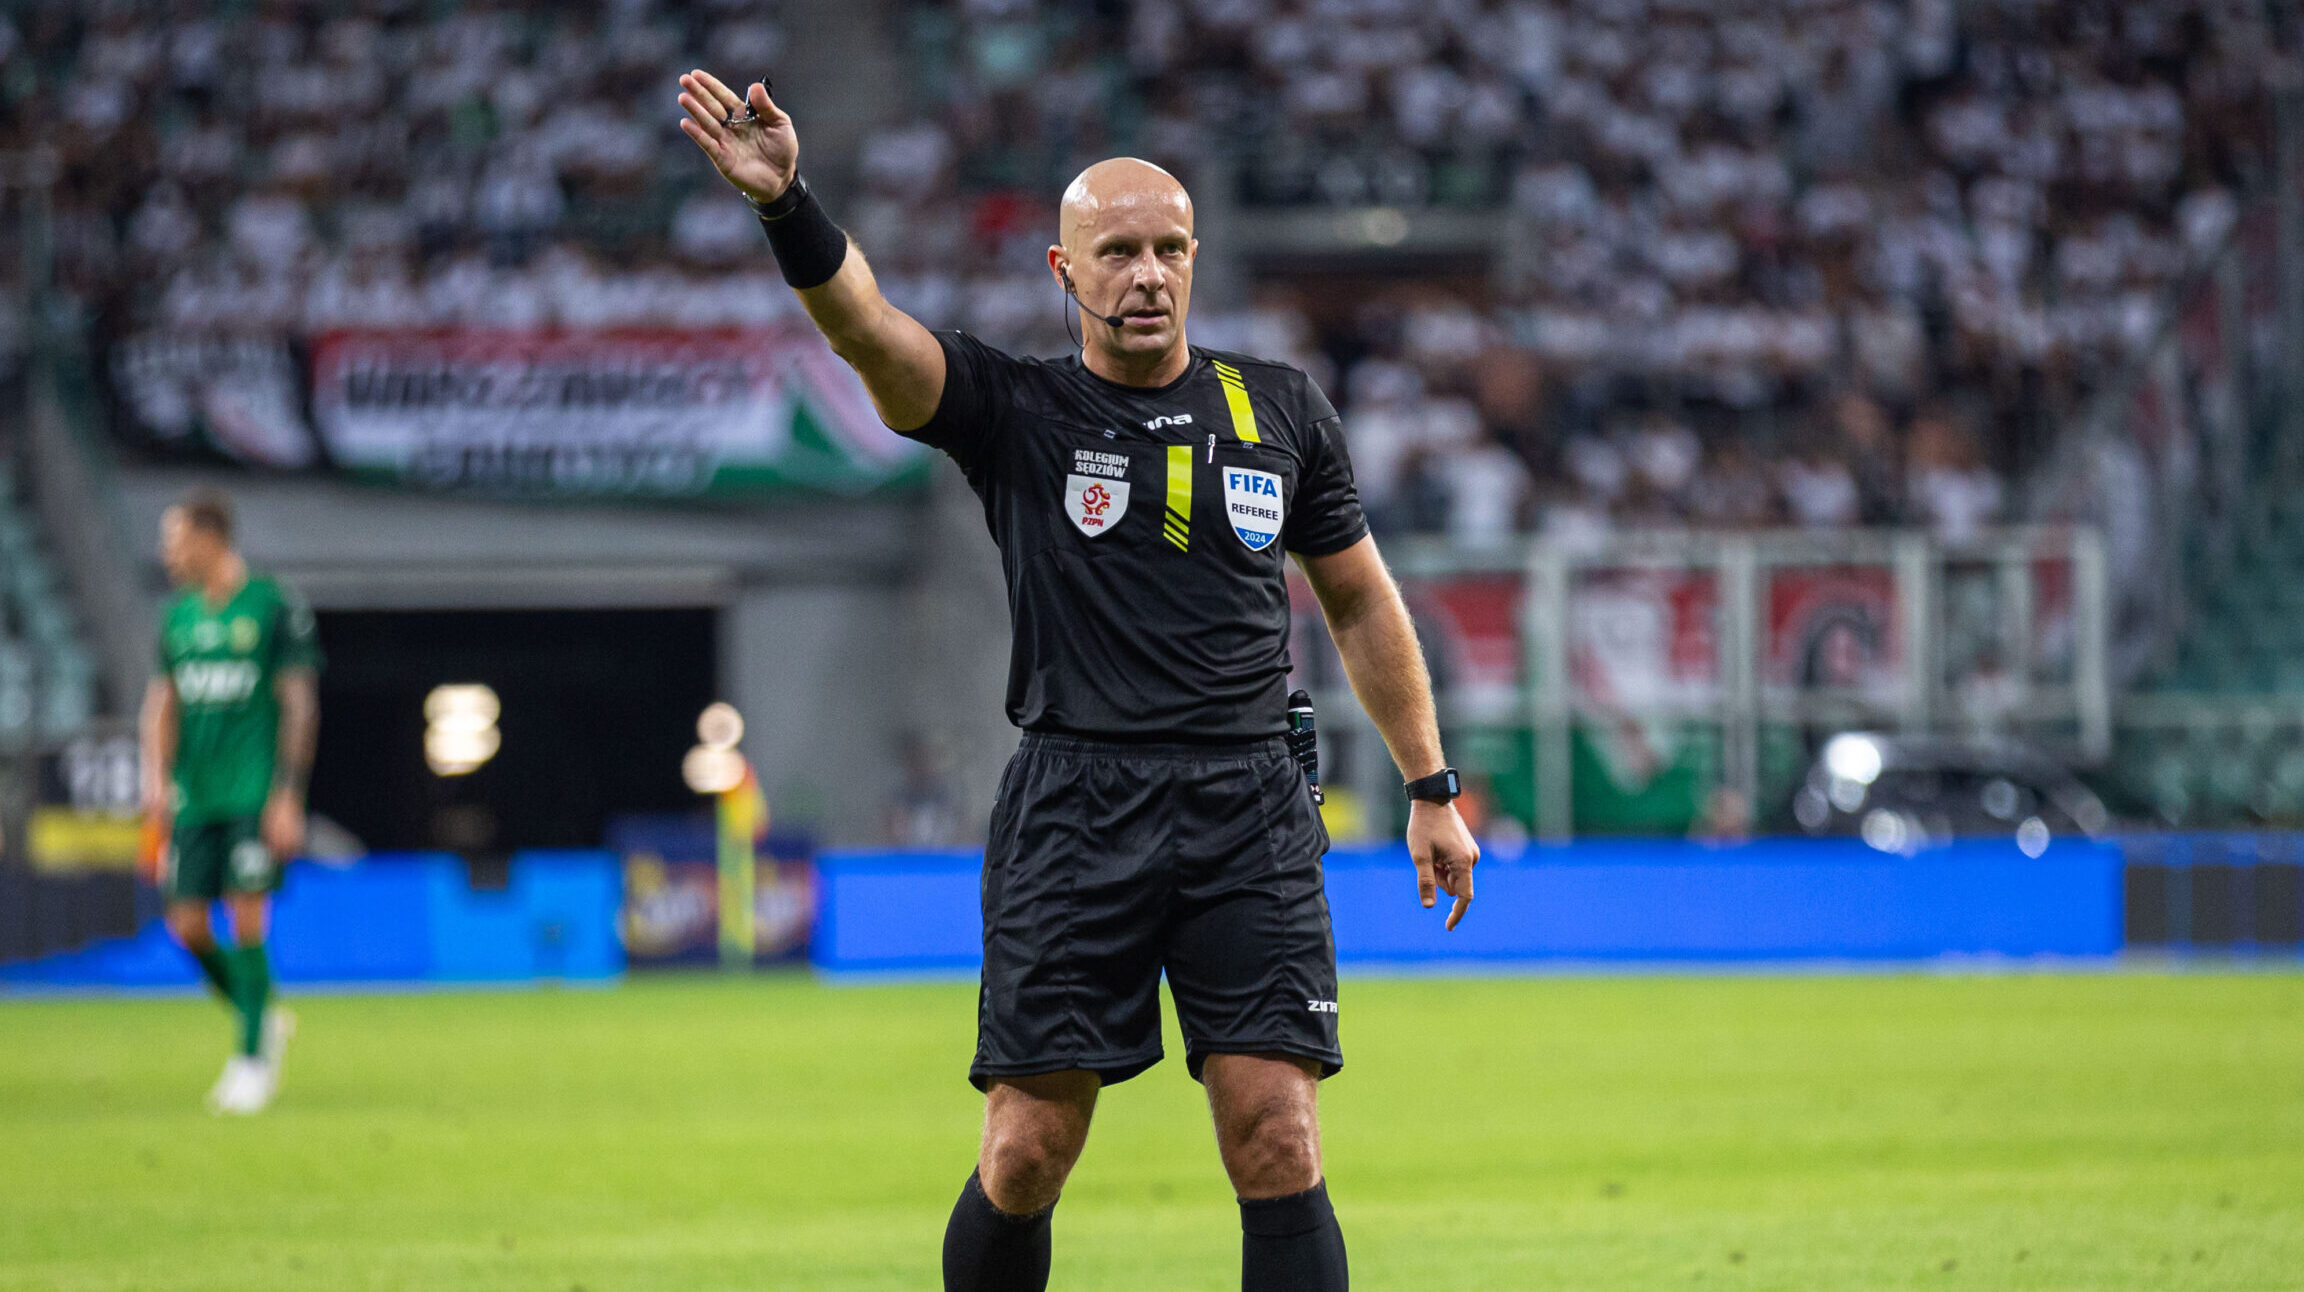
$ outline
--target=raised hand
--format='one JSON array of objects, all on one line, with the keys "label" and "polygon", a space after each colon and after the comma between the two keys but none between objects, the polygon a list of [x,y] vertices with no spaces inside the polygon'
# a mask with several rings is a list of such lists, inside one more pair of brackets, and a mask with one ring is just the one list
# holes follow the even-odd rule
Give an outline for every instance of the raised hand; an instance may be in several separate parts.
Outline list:
[{"label": "raised hand", "polygon": [[783,194],[797,173],[798,144],[791,118],[773,103],[764,84],[754,81],[742,98],[707,71],[696,70],[681,77],[679,103],[688,115],[680,121],[681,130],[700,147],[727,181],[756,202],[768,202]]}]

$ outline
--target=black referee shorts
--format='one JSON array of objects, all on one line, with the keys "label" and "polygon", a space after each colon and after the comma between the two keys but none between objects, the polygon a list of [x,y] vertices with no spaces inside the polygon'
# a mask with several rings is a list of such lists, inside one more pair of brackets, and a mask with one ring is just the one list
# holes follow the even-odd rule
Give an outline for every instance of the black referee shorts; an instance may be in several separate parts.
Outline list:
[{"label": "black referee shorts", "polygon": [[1079,1069],[1096,1071],[1106,1085],[1130,1079],[1163,1058],[1157,984],[1166,971],[1195,1080],[1212,1053],[1282,1053],[1317,1061],[1324,1077],[1340,1070],[1335,957],[1320,860],[1329,842],[1302,775],[1280,738],[1230,745],[1151,745],[1028,734],[1006,770],[993,814],[982,885],[984,944],[978,1047],[969,1078],[981,1090],[993,1079]]}]

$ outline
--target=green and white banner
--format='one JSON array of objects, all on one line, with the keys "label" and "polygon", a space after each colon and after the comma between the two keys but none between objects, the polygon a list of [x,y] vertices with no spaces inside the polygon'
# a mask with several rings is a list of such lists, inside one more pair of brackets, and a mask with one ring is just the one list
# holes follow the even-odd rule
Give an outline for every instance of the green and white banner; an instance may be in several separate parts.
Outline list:
[{"label": "green and white banner", "polygon": [[805,323],[708,331],[638,330],[539,332],[473,330],[332,332],[312,339],[309,407],[325,455],[345,472],[422,488],[555,497],[683,497],[802,493],[851,496],[919,484],[926,476],[926,452],[883,427],[855,376]]},{"label": "green and white banner", "polygon": [[702,497],[851,496],[916,487],[927,479],[927,451],[884,428],[854,375],[805,322],[738,329],[551,331],[469,329],[332,331],[296,344],[290,337],[222,338],[146,333],[125,338],[111,351],[110,373],[124,422],[151,452],[219,457],[272,470],[330,469],[393,485],[532,497],[677,499]]}]

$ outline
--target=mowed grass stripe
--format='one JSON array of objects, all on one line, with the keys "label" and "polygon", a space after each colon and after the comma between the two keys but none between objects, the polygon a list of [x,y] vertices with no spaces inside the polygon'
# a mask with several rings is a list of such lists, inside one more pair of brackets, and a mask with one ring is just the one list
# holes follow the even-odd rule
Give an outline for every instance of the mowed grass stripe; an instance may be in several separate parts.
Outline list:
[{"label": "mowed grass stripe", "polygon": [[[2304,1258],[2304,975],[2119,973],[2081,976],[1684,977],[1347,982],[1342,999],[1347,1073],[1324,1088],[1330,1170],[1360,1289],[2296,1288]],[[963,1079],[974,1025],[972,985],[865,987],[700,978],[637,982],[611,990],[308,997],[282,1104],[256,1122],[216,1122],[199,1109],[228,1037],[221,1011],[205,1001],[0,1001],[0,1289],[932,1289],[942,1221],[971,1157],[980,1104]],[[1174,1036],[1168,1062],[1105,1095],[1092,1145],[1057,1216],[1059,1289],[1237,1288],[1237,1219]]]}]

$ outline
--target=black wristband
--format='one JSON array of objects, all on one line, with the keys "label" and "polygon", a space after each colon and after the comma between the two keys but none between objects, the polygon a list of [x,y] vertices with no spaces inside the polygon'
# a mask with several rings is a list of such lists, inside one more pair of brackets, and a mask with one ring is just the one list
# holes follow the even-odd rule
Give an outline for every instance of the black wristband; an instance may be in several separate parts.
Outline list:
[{"label": "black wristband", "polygon": [[1461,796],[1461,783],[1458,771],[1451,767],[1443,767],[1440,771],[1428,776],[1405,782],[1404,789],[1406,796],[1412,800],[1446,804]]},{"label": "black wristband", "polygon": [[757,216],[770,221],[782,219],[790,214],[810,192],[802,179],[796,175],[784,191],[775,198],[764,202],[754,199],[748,194],[743,195]]},{"label": "black wristband", "polygon": [[796,175],[784,193],[766,204],[747,199],[760,220],[785,282],[797,291],[812,288],[829,281],[843,265],[848,251],[848,237],[828,216],[800,178]]}]

